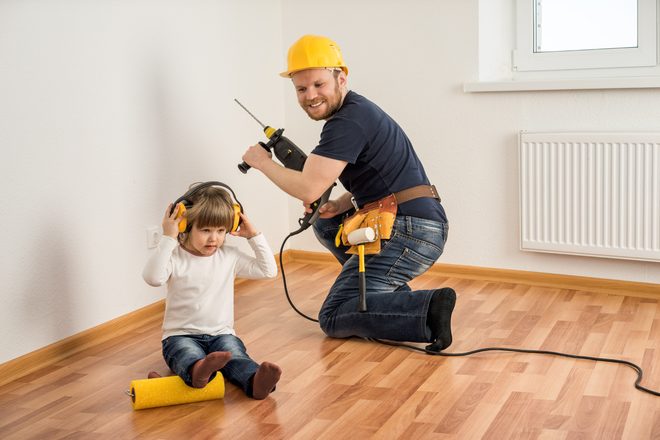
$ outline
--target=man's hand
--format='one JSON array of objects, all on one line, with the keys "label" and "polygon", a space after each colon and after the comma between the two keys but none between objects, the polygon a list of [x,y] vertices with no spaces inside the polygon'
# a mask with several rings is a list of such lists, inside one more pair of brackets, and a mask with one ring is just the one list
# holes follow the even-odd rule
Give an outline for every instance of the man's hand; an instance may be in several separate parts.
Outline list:
[{"label": "man's hand", "polygon": [[337,215],[342,213],[341,207],[337,200],[330,200],[319,207],[319,218],[331,218]]},{"label": "man's hand", "polygon": [[[350,207],[346,207],[341,198],[334,200],[330,200],[323,204],[319,209],[319,218],[331,218],[342,213],[347,211]],[[311,213],[313,208],[308,204],[304,204],[306,213]]]},{"label": "man's hand", "polygon": [[262,171],[262,164],[268,161],[272,160],[272,154],[268,151],[258,144],[249,147],[246,151],[242,157],[242,160],[253,168]]}]

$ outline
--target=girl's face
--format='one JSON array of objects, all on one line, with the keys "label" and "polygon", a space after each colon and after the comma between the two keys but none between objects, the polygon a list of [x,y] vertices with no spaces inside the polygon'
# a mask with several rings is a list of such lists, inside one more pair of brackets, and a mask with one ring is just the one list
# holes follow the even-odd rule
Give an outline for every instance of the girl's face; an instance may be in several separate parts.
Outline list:
[{"label": "girl's face", "polygon": [[197,225],[193,225],[188,238],[184,244],[184,247],[193,254],[199,256],[212,256],[224,243],[226,235],[226,227],[208,227],[198,228]]}]

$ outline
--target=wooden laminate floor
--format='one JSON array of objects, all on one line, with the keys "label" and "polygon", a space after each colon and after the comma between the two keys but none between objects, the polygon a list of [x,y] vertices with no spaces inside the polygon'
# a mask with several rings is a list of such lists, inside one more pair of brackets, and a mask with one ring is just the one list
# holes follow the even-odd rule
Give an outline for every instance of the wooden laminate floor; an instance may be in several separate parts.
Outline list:
[{"label": "wooden laminate floor", "polygon": [[[0,439],[350,439],[381,438],[422,439],[615,439],[660,439],[660,399],[634,389],[635,372],[625,366],[531,354],[487,353],[447,359],[357,339],[342,340],[326,338],[317,325],[298,316],[286,303],[280,278],[266,281],[238,281],[236,303],[236,328],[254,360],[276,362],[284,371],[276,392],[264,401],[251,400],[230,383],[222,400],[135,411],[124,393],[132,379],[144,378],[149,370],[168,372],[160,353],[160,313],[129,330],[54,365],[49,365],[0,387]],[[660,391],[660,308],[657,299],[569,290],[443,277],[427,273],[412,284],[415,289],[451,286],[459,293],[453,322],[454,343],[448,351],[464,351],[486,346],[531,348],[627,359],[645,368],[644,386]],[[314,316],[339,269],[337,265],[296,261],[285,265],[293,299],[300,309]]]}]

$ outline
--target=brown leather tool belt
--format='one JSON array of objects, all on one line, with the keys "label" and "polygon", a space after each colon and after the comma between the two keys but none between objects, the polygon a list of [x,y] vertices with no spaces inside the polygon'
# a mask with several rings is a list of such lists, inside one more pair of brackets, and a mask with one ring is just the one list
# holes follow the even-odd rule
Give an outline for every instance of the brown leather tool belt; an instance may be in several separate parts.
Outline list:
[{"label": "brown leather tool belt", "polygon": [[365,205],[359,209],[366,210],[372,209],[380,206],[381,207],[385,204],[391,204],[389,203],[383,203],[393,196],[397,205],[419,198],[425,197],[437,199],[438,201],[442,201],[434,185],[419,185],[399,191],[379,200],[365,204]]},{"label": "brown leather tool belt", "polygon": [[427,197],[436,199],[441,202],[441,200],[436,189],[434,185],[419,185],[394,193],[394,195],[398,204],[402,204],[408,201],[413,200],[418,198]]},{"label": "brown leather tool belt", "polygon": [[[376,201],[368,203],[359,209],[355,206],[356,212],[344,219],[335,239],[336,247],[341,243],[349,247],[348,234],[360,228],[370,227],[374,230],[376,239],[372,242],[363,245],[364,255],[376,254],[380,252],[381,246],[381,239],[390,239],[399,204],[419,198],[426,197],[440,200],[435,187],[431,185],[419,185],[389,195]],[[358,252],[357,246],[351,246],[345,253],[354,254]],[[357,205],[352,197],[352,204]]]}]

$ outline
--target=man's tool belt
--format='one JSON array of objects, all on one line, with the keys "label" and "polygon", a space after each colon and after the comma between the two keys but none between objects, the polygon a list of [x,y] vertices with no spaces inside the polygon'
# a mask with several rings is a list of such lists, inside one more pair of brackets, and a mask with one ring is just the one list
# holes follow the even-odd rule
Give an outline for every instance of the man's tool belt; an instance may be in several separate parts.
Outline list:
[{"label": "man's tool belt", "polygon": [[[370,243],[365,243],[364,248],[364,252],[366,255],[379,253],[381,248],[381,239],[389,239],[391,235],[392,230],[397,211],[397,206],[408,201],[423,197],[434,198],[440,200],[436,188],[432,185],[419,185],[389,195],[379,200],[368,203],[358,210],[352,215],[345,219],[340,230],[341,237],[341,241],[344,245],[349,246],[348,235],[353,231],[362,228],[371,227],[375,232],[376,239]],[[358,254],[357,246],[352,246],[345,252],[351,254]]]}]

